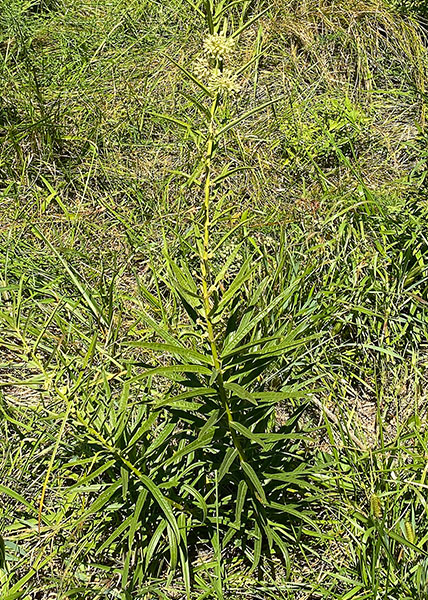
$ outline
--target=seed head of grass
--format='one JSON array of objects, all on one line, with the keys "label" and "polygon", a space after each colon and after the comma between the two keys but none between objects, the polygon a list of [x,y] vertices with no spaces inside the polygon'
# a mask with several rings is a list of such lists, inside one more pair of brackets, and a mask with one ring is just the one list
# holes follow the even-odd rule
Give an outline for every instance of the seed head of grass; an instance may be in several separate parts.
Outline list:
[{"label": "seed head of grass", "polygon": [[382,514],[382,509],[381,502],[379,498],[376,494],[372,494],[370,501],[372,513],[377,519],[381,518]]}]

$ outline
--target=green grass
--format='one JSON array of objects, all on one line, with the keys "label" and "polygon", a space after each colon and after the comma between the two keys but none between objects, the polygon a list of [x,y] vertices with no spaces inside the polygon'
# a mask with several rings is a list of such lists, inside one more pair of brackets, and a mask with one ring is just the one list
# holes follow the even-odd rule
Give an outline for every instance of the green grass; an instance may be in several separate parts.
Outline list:
[{"label": "green grass", "polygon": [[[426,34],[423,23],[379,0],[281,2],[143,1],[4,0],[0,5],[0,413],[0,597],[5,600],[130,598],[407,600],[428,598],[428,566],[426,385],[428,317],[428,241],[426,187]],[[203,69],[196,67],[209,33],[232,35],[236,46],[223,57],[211,54]]]}]

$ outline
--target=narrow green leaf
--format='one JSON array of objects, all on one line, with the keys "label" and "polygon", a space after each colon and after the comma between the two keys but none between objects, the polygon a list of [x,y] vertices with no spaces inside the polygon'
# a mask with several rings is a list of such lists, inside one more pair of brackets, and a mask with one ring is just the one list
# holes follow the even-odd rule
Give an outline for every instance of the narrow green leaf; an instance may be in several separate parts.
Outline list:
[{"label": "narrow green leaf", "polygon": [[227,475],[231,466],[237,457],[238,455],[238,450],[235,448],[228,448],[226,452],[223,460],[218,471],[218,481],[220,482],[223,478],[223,477]]},{"label": "narrow green leaf", "polygon": [[206,19],[207,17],[208,26],[210,34],[214,34],[214,25],[213,16],[211,8],[210,0],[203,0],[205,9]]},{"label": "narrow green leaf", "polygon": [[135,347],[166,353],[175,354],[185,359],[189,359],[202,362],[202,363],[212,365],[212,357],[203,354],[197,351],[180,346],[169,344],[160,343],[142,342],[136,341],[134,342],[129,342],[127,345],[131,347]]},{"label": "narrow green leaf", "polygon": [[175,518],[171,508],[167,500],[162,493],[156,484],[146,475],[141,473],[140,475],[140,479],[144,485],[152,495],[158,504],[165,516],[168,521],[171,528],[176,538],[178,543],[180,539],[180,534],[177,522]]},{"label": "narrow green leaf", "polygon": [[167,378],[171,378],[174,380],[171,376],[179,374],[188,373],[198,373],[206,375],[211,375],[211,370],[206,367],[199,365],[184,364],[182,365],[172,365],[150,369],[141,374],[135,376],[129,380],[128,380],[130,384],[140,381],[144,379],[155,375],[159,375]]},{"label": "narrow green leaf", "polygon": [[190,123],[181,120],[168,114],[158,113],[154,111],[148,110],[147,113],[154,117],[171,122],[186,130],[193,136],[198,135],[202,135],[197,129],[196,131]]},{"label": "narrow green leaf", "polygon": [[178,395],[164,399],[155,404],[155,407],[158,408],[165,406],[172,406],[175,402],[179,402],[191,398],[198,397],[202,398],[218,394],[217,390],[211,387],[197,387],[188,391]]},{"label": "narrow green leaf", "polygon": [[243,321],[234,335],[229,339],[227,344],[223,350],[223,357],[227,357],[230,353],[245,336],[250,333],[253,328],[270,313],[279,304],[286,301],[296,289],[297,284],[294,284],[291,288],[287,288],[281,293],[266,307],[263,310],[257,311],[256,315],[247,322]]},{"label": "narrow green leaf", "polygon": [[[89,482],[98,477],[107,470],[109,469],[117,462],[116,459],[112,459],[101,465],[98,469],[97,469],[86,476],[82,478],[74,485],[68,488],[67,493],[75,492],[79,488],[88,484]],[[93,459],[95,461],[96,456],[94,456]]]},{"label": "narrow green leaf", "polygon": [[254,470],[248,462],[242,461],[241,465],[246,475],[251,483],[257,494],[259,499],[264,505],[267,501],[263,487]]},{"label": "narrow green leaf", "polygon": [[203,448],[209,444],[213,438],[214,428],[213,428],[204,435],[204,436],[186,445],[185,447],[178,451],[172,456],[161,464],[158,468],[165,468],[171,464],[172,464],[188,454],[193,452],[198,449]]},{"label": "narrow green leaf", "polygon": [[236,422],[231,421],[229,425],[235,429],[235,430],[248,439],[256,443],[262,447],[264,450],[265,446],[263,440],[261,440],[258,434],[255,434],[251,432],[248,428],[241,424]]},{"label": "narrow green leaf", "polygon": [[5,545],[3,537],[0,534],[0,569],[3,569],[5,565],[6,554],[5,549]]},{"label": "narrow green leaf", "polygon": [[146,569],[148,569],[153,556],[155,552],[162,535],[165,530],[167,526],[167,520],[162,520],[159,524],[152,536],[146,550],[145,563]]},{"label": "narrow green leaf", "polygon": [[317,532],[321,533],[321,532],[317,524],[308,516],[307,511],[302,510],[299,506],[293,506],[290,504],[283,504],[275,502],[269,502],[269,506],[278,510],[289,514],[295,517],[299,520],[302,520],[311,525]]},{"label": "narrow green leaf", "polygon": [[203,521],[205,521],[207,517],[208,513],[208,508],[205,500],[198,490],[197,490],[193,487],[189,485],[184,483],[181,487],[182,487],[183,491],[185,491],[189,494],[194,497],[197,503],[200,507],[203,513]]},{"label": "narrow green leaf", "polygon": [[[258,168],[256,167],[243,166],[241,167],[237,167],[233,169],[223,172],[212,180],[212,185],[216,185],[222,181],[237,173],[250,170],[255,170]],[[217,248],[221,246],[221,242],[217,246]],[[246,223],[247,222],[252,219],[247,219]]]},{"label": "narrow green leaf", "polygon": [[239,483],[236,501],[235,514],[235,522],[237,527],[240,527],[241,523],[241,519],[245,502],[246,495],[248,488],[246,481],[242,479]]},{"label": "narrow green leaf", "polygon": [[109,485],[79,518],[75,521],[74,526],[76,527],[85,521],[91,515],[105,509],[106,506],[115,492],[121,487],[121,479]]},{"label": "narrow green leaf", "polygon": [[[30,510],[30,512],[37,515],[39,511],[34,507],[21,495],[7,486],[0,485],[0,494],[3,494],[9,497],[18,502]],[[45,524],[50,525],[50,521],[43,514],[42,519]]]},{"label": "narrow green leaf", "polygon": [[196,77],[193,74],[171,57],[165,54],[162,54],[180,69],[183,74],[200,88],[204,93],[207,97],[212,98],[212,94],[210,90]]},{"label": "narrow green leaf", "polygon": [[253,394],[249,392],[243,387],[235,383],[225,382],[224,387],[228,390],[233,392],[237,397],[248,401],[254,405],[258,405]]},{"label": "narrow green leaf", "polygon": [[125,531],[131,526],[134,515],[130,515],[127,519],[125,519],[97,549],[97,553],[101,553],[105,550],[109,548],[114,541]]},{"label": "narrow green leaf", "polygon": [[75,273],[73,269],[51,243],[35,225],[31,225],[32,228],[38,237],[42,239],[54,255],[59,259],[70,278],[73,283],[79,291],[86,304],[99,322],[103,324],[107,328],[109,327],[109,323],[104,317],[102,311],[86,287],[81,281],[79,276]]},{"label": "narrow green leaf", "polygon": [[231,129],[232,129],[241,122],[253,115],[274,104],[283,98],[279,97],[268,101],[244,113],[240,116],[234,120],[230,122],[222,128],[216,132],[216,137],[219,138]]},{"label": "narrow green leaf", "polygon": [[259,526],[256,521],[254,524],[254,535],[253,533],[254,541],[254,555],[250,571],[250,573],[255,570],[258,566],[260,562],[262,550],[262,534]]},{"label": "narrow green leaf", "polygon": [[243,31],[249,27],[255,22],[261,18],[269,9],[270,11],[270,6],[267,6],[266,8],[258,13],[253,17],[247,21],[240,27],[237,29],[232,33],[232,37],[238,37]]}]

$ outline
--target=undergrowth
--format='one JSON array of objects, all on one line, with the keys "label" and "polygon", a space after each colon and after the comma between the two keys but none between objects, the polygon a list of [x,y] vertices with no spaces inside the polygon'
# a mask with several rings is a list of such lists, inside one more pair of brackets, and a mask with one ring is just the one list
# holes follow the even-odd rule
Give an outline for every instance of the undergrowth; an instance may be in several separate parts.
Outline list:
[{"label": "undergrowth", "polygon": [[240,0],[97,2],[4,0],[0,5],[1,98],[0,346],[1,476],[0,587],[2,599],[190,598],[421,599],[428,598],[426,376],[427,357],[428,255],[426,188],[426,54],[423,12],[376,0],[281,2]]}]

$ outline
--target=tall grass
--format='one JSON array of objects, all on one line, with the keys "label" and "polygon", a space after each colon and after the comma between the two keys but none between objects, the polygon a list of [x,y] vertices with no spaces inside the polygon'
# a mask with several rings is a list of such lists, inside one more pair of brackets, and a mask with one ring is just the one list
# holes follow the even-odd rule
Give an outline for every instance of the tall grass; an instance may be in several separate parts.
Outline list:
[{"label": "tall grass", "polygon": [[1,108],[0,339],[1,482],[0,589],[3,600],[46,598],[261,598],[422,599],[427,597],[426,416],[427,272],[425,87],[426,52],[419,24],[378,1],[278,3],[217,1],[152,3],[24,2],[2,3],[0,39],[2,58]]}]

